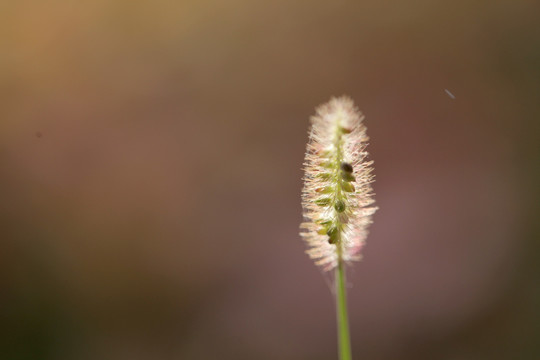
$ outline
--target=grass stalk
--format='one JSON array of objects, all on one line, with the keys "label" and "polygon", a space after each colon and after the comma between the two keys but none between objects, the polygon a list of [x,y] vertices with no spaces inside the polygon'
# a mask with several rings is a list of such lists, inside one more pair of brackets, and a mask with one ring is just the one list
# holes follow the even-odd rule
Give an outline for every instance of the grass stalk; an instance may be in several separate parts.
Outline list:
[{"label": "grass stalk", "polygon": [[345,278],[345,269],[344,262],[340,261],[336,269],[336,306],[337,314],[338,336],[339,360],[352,360],[351,353],[350,338],[348,317],[346,293]]}]

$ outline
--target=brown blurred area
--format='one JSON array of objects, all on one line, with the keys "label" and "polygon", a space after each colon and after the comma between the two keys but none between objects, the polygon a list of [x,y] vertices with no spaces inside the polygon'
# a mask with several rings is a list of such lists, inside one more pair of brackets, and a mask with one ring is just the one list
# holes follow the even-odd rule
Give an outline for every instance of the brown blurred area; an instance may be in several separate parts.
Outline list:
[{"label": "brown blurred area", "polygon": [[540,205],[540,7],[537,1],[308,1],[109,1],[0,1],[0,359],[116,360],[195,359],[336,359],[334,302],[326,281],[305,254],[299,235],[301,178],[309,115],[332,95],[350,94],[365,115],[375,167],[378,211],[361,261],[347,273],[354,359],[410,360],[540,359]]}]

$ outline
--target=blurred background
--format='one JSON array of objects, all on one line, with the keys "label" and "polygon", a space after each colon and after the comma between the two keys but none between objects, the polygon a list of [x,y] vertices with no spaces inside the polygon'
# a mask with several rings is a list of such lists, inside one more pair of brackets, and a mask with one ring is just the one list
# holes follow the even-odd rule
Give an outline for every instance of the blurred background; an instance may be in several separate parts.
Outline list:
[{"label": "blurred background", "polygon": [[366,115],[371,157],[375,162],[377,211],[362,261],[348,271],[353,356],[357,359],[408,360],[540,359],[540,4],[536,1],[309,1],[115,1],[3,0],[0,7],[0,359],[109,360],[204,359],[337,359],[334,302],[326,280],[304,253],[305,247],[298,236],[302,167],[310,114],[333,95],[349,94]]}]

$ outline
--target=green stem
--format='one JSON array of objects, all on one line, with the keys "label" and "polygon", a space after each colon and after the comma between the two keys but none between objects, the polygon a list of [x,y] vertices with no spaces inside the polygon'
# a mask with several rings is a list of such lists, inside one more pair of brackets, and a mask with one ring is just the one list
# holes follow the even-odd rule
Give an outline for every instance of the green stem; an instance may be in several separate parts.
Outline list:
[{"label": "green stem", "polygon": [[336,272],[336,304],[337,312],[338,332],[339,354],[339,360],[352,360],[351,354],[349,329],[347,309],[346,291],[345,284],[345,273],[344,262],[340,260]]}]

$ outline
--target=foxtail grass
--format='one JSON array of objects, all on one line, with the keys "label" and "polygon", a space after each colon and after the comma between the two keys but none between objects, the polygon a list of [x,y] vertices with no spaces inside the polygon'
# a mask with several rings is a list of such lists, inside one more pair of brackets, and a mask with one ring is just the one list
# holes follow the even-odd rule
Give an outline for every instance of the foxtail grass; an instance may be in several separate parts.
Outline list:
[{"label": "foxtail grass", "polygon": [[316,115],[311,117],[311,125],[304,166],[304,187],[302,193],[302,202],[304,221],[301,225],[301,234],[308,247],[307,253],[323,271],[335,271],[335,289],[338,331],[338,339],[339,355],[341,360],[351,360],[351,353],[349,327],[347,309],[345,266],[361,258],[360,252],[368,234],[368,228],[372,221],[372,216],[377,209],[374,205],[373,194],[371,184],[374,178],[372,171],[372,161],[367,160],[368,155],[366,148],[369,139],[363,122],[364,117],[350,98],[344,96],[332,99],[328,102],[316,108]]}]

